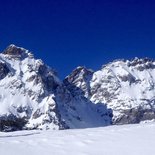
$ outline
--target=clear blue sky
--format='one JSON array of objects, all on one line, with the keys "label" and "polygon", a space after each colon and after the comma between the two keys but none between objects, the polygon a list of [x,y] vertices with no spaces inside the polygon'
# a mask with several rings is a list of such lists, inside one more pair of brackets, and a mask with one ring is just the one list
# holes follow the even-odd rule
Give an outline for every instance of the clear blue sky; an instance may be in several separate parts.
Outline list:
[{"label": "clear blue sky", "polygon": [[155,4],[154,0],[111,0],[1,0],[0,5],[0,49],[1,51],[8,45],[12,43],[26,48],[32,51],[37,58],[41,58],[44,62],[58,71],[61,78],[69,74],[77,66],[82,65],[95,70],[100,68],[102,64],[104,64],[114,59],[122,58],[129,59],[135,57],[148,57],[155,58]]}]

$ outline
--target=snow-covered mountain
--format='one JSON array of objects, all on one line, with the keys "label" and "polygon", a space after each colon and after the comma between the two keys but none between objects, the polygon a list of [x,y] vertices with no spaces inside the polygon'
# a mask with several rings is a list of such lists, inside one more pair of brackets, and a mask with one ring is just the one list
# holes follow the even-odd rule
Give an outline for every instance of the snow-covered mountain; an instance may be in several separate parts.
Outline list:
[{"label": "snow-covered mountain", "polygon": [[84,67],[78,67],[68,76],[62,81],[57,76],[56,72],[45,64],[40,60],[36,59],[31,52],[23,48],[11,45],[0,54],[0,131],[5,131],[25,129],[46,129],[50,128],[55,129],[80,128],[97,127],[115,124],[139,123],[141,121],[155,119],[155,61],[147,58],[141,59],[136,58],[132,61],[118,60],[103,66],[101,70],[95,72]]},{"label": "snow-covered mountain", "polygon": [[[138,123],[145,120],[151,120],[155,118],[155,61],[147,58],[141,59],[136,58],[130,61],[126,60],[117,60],[113,62],[103,66],[101,70],[94,72],[83,67],[79,67],[70,75],[65,79],[68,81],[68,88],[75,96],[79,96],[79,93],[82,94],[93,103],[98,104],[103,104],[107,106],[107,108],[112,110],[113,116],[113,121],[112,119],[113,124],[121,124]],[[81,92],[77,91],[79,87]],[[78,72],[77,76],[74,74]]]},{"label": "snow-covered mountain", "polygon": [[[55,129],[76,128],[93,127],[98,126],[102,126],[110,124],[111,118],[107,116],[107,110],[105,105],[101,105],[100,112],[101,110],[102,114],[97,112],[99,106],[94,104],[82,96],[77,98],[72,95],[70,91],[68,91],[65,85],[58,78],[54,70],[49,67],[42,62],[42,60],[38,60],[34,58],[33,54],[24,48],[18,47],[14,45],[9,45],[0,55],[0,131],[6,131],[23,129],[35,129],[37,128],[44,129],[50,128]],[[105,117],[102,116],[105,115]]]},{"label": "snow-covered mountain", "polygon": [[40,60],[36,60],[32,54],[27,50],[23,48],[17,47],[15,45],[11,45],[3,51],[0,55],[0,113],[0,130],[11,130],[22,129],[23,127],[28,128],[35,128],[42,127],[49,122],[53,128],[57,128],[61,127],[60,119],[58,109],[57,111],[57,106],[54,99],[54,91],[61,83],[55,74],[55,72],[47,66]]}]

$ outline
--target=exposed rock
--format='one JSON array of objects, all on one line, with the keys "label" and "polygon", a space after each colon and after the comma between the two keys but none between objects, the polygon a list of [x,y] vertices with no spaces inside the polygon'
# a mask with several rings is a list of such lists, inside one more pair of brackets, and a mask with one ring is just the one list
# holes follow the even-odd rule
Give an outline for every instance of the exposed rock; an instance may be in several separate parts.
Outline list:
[{"label": "exposed rock", "polygon": [[6,77],[6,76],[9,72],[9,69],[5,63],[0,62],[0,80]]},{"label": "exposed rock", "polygon": [[11,114],[8,116],[1,116],[0,119],[0,131],[10,132],[11,131],[22,130],[24,126],[27,122],[28,120],[25,118],[18,118]]},{"label": "exposed rock", "polygon": [[129,124],[140,123],[141,121],[148,120],[153,120],[155,118],[155,114],[154,110],[149,109],[151,110],[146,109],[146,110],[140,107],[136,108],[135,108],[127,110],[122,111],[122,115],[117,119],[114,122],[114,124]]},{"label": "exposed rock", "polygon": [[131,84],[136,82],[136,78],[131,74],[130,73],[127,75],[121,76],[117,76],[124,82],[129,82]]},{"label": "exposed rock", "polygon": [[76,96],[78,92],[78,95],[84,95],[88,97],[90,94],[89,81],[91,80],[93,73],[93,71],[89,69],[85,68],[87,67],[83,67],[79,66],[81,67],[77,67],[70,75],[65,78],[64,83],[67,87],[70,92],[71,92],[73,96]]},{"label": "exposed rock", "polygon": [[14,58],[21,58],[19,59],[24,58],[30,56],[28,57],[33,57],[33,55],[27,50],[23,48],[15,46],[15,45],[12,44],[8,46],[3,52],[3,54],[8,55]]}]

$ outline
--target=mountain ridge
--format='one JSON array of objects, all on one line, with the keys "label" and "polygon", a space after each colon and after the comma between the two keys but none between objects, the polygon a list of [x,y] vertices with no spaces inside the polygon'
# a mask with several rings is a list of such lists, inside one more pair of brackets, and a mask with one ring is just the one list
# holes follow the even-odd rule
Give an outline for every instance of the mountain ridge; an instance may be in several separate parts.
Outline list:
[{"label": "mountain ridge", "polygon": [[138,123],[142,121],[155,119],[155,60],[147,58],[141,59],[136,58],[130,61],[128,60],[116,60],[103,66],[100,70],[94,71],[83,66],[78,67],[62,81],[57,76],[55,70],[48,66],[40,59],[35,59],[34,55],[29,51],[23,48],[10,44],[0,55],[0,131],[9,131],[27,129],[57,129],[80,128],[84,128],[105,126],[115,124],[123,124]]}]

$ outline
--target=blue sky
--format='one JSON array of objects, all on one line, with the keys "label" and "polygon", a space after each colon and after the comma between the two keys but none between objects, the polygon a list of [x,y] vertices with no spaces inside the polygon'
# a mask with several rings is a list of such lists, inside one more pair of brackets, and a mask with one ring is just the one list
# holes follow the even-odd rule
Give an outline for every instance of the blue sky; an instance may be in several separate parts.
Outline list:
[{"label": "blue sky", "polygon": [[12,43],[31,50],[37,58],[41,58],[47,64],[57,70],[61,78],[65,77],[67,75],[77,66],[82,65],[95,70],[100,68],[101,65],[113,60],[121,58],[130,59],[136,57],[148,57],[155,58],[155,2],[147,0],[106,0],[4,0],[0,2],[0,49],[1,51],[8,45]]}]

